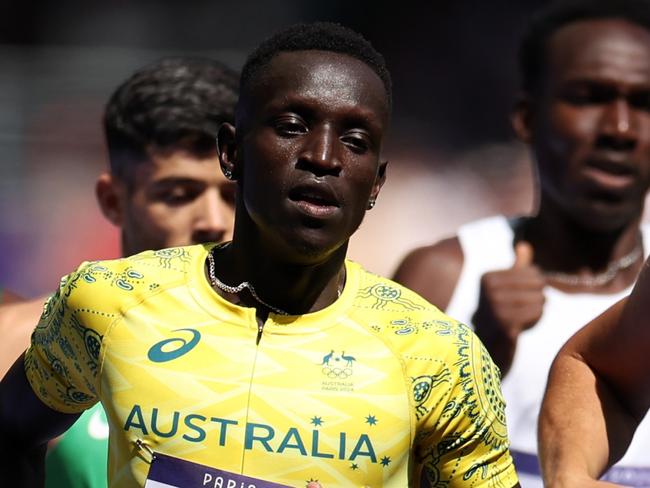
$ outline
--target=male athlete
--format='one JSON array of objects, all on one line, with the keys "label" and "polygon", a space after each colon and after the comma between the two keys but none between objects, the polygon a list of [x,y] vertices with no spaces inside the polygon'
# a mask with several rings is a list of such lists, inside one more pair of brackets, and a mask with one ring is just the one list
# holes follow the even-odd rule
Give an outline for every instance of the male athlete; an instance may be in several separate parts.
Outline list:
[{"label": "male athlete", "polygon": [[[222,122],[233,121],[238,79],[237,74],[216,61],[200,58],[177,57],[163,59],[139,70],[117,88],[107,104],[104,117],[104,126],[111,170],[99,177],[96,188],[98,200],[105,216],[121,229],[123,256],[146,250],[211,241],[231,239],[234,219],[234,200],[235,184],[224,177],[220,169],[216,149],[217,129]],[[51,449],[47,457],[46,487],[106,487],[107,444],[108,426],[100,405],[88,411]],[[29,344],[29,336],[43,308],[43,299],[0,307],[0,326],[4,342],[0,345],[3,364],[1,375]]]},{"label": "male athlete", "polygon": [[[238,75],[220,63],[208,59],[188,57],[173,57],[160,60],[139,70],[117,88],[107,103],[103,122],[111,170],[100,175],[96,185],[96,195],[102,211],[106,218],[120,228],[122,255],[127,256],[146,250],[213,241],[229,240],[233,233],[235,184],[224,177],[218,165],[215,140],[220,123],[234,120],[234,109],[237,96]],[[4,341],[0,345],[0,377],[28,345],[35,318],[41,315],[44,298],[25,302],[6,291],[3,303],[21,301],[20,305],[10,307],[0,306],[0,331]]]},{"label": "male athlete", "polygon": [[[599,487],[628,485],[627,480],[619,479],[620,485],[597,480],[605,470],[622,457],[629,447],[636,430],[650,407],[650,379],[648,373],[650,366],[650,329],[647,325],[650,270],[646,263],[630,297],[620,301],[573,336],[560,351],[552,367],[539,421],[540,460],[546,487]],[[650,478],[645,477],[645,485],[650,484]]]},{"label": "male athlete", "polygon": [[[471,322],[505,375],[503,385],[513,457],[523,486],[542,486],[537,457],[536,425],[550,364],[562,345],[576,330],[628,293],[643,263],[644,245],[650,237],[646,227],[640,227],[645,196],[650,184],[650,17],[648,1],[580,0],[555,3],[537,17],[530,26],[520,52],[524,94],[514,111],[514,127],[519,137],[531,146],[539,172],[539,207],[536,216],[509,221],[497,216],[461,227],[458,237],[413,252],[403,263],[395,277],[462,321]],[[641,428],[621,465],[608,473],[609,479],[625,479],[626,484],[646,486],[650,471],[650,425]]]},{"label": "male athlete", "polygon": [[344,259],[349,239],[377,198],[386,172],[379,155],[390,112],[390,78],[382,57],[359,35],[342,26],[321,23],[290,27],[260,45],[243,66],[235,127],[226,123],[218,133],[223,174],[237,181],[234,240],[224,245],[201,245],[148,252],[124,260],[87,263],[63,280],[58,293],[50,300],[27,353],[14,366],[0,385],[2,442],[32,445],[62,430],[84,409],[101,400],[111,422],[110,486],[417,486],[422,469],[433,486],[518,486],[509,453],[497,372],[484,348],[469,329],[448,318],[417,295]]}]

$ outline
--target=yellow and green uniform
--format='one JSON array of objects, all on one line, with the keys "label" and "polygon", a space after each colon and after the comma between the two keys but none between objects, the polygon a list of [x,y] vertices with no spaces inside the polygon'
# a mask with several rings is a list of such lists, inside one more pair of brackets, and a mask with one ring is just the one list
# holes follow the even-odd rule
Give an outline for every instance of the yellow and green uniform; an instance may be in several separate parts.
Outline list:
[{"label": "yellow and green uniform", "polygon": [[110,423],[109,486],[143,486],[149,469],[147,456],[134,447],[138,439],[156,452],[224,470],[291,486],[350,486],[395,487],[416,486],[423,469],[437,487],[508,487],[517,483],[508,448],[498,372],[481,343],[467,327],[454,321],[414,293],[347,260],[345,288],[337,301],[321,311],[300,316],[269,315],[259,344],[255,309],[230,304],[211,289],[203,271],[210,244],[142,253],[126,259],[86,263],[62,281],[59,291],[48,303],[26,356],[26,373],[35,392],[46,405],[61,412],[80,412],[101,400]]}]

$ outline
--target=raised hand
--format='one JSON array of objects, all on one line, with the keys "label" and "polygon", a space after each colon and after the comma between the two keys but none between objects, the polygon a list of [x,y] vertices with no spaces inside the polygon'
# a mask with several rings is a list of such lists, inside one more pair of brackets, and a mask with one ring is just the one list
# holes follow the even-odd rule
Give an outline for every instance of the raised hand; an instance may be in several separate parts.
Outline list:
[{"label": "raised hand", "polygon": [[533,249],[529,242],[521,241],[515,245],[515,262],[511,269],[492,271],[485,274],[481,277],[479,303],[473,319],[476,332],[484,343],[504,375],[510,368],[515,350],[517,338],[521,332],[535,325],[542,315],[545,298],[543,292],[545,280],[541,270],[533,264]]}]

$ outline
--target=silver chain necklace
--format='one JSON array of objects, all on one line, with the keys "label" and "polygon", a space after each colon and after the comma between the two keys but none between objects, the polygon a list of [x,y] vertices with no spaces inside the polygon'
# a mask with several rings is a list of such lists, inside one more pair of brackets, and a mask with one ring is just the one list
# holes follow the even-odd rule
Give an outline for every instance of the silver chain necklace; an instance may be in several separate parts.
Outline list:
[{"label": "silver chain necklace", "polygon": [[[269,304],[260,298],[257,294],[253,286],[250,282],[246,281],[241,282],[239,285],[231,286],[224,283],[217,278],[215,268],[215,262],[213,252],[218,247],[215,247],[209,251],[207,257],[209,266],[208,267],[208,273],[211,285],[220,289],[228,293],[235,294],[240,293],[243,289],[248,289],[252,297],[259,303],[270,310],[279,315],[283,315],[288,316],[292,314]],[[340,296],[342,291],[340,285],[337,289],[337,300]]]},{"label": "silver chain necklace", "polygon": [[208,253],[207,258],[209,263],[208,270],[211,285],[215,286],[223,291],[233,294],[240,293],[243,289],[247,288],[253,298],[262,305],[275,313],[281,315],[291,315],[291,314],[267,303],[258,296],[253,286],[247,281],[245,281],[236,286],[229,286],[219,280],[216,276],[215,267],[215,263],[213,255],[214,248]]},{"label": "silver chain necklace", "polygon": [[601,273],[591,277],[584,277],[573,274],[558,272],[550,272],[544,273],[547,278],[557,282],[573,286],[597,287],[607,285],[615,278],[617,274],[633,265],[643,254],[643,246],[639,243],[632,252],[609,264],[606,270]]}]

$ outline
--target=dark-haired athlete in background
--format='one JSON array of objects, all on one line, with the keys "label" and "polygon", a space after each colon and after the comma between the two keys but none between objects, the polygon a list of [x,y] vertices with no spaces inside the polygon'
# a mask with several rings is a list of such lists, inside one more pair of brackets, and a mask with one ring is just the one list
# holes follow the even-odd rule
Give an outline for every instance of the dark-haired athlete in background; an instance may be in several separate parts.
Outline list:
[{"label": "dark-haired athlete in background", "polygon": [[[148,249],[159,249],[202,242],[230,240],[233,228],[235,184],[224,177],[219,166],[215,141],[220,123],[233,121],[237,94],[238,74],[214,60],[191,57],[163,58],[139,70],[118,87],[106,105],[103,121],[111,169],[98,177],[96,194],[104,215],[121,230],[122,254],[126,256]],[[47,459],[45,487],[88,488],[105,487],[108,444],[108,425],[102,407],[98,405],[86,412],[72,428],[50,448]],[[29,345],[29,337],[43,309],[43,300],[33,300],[0,307],[0,335],[4,338],[0,348],[0,376]]]}]

